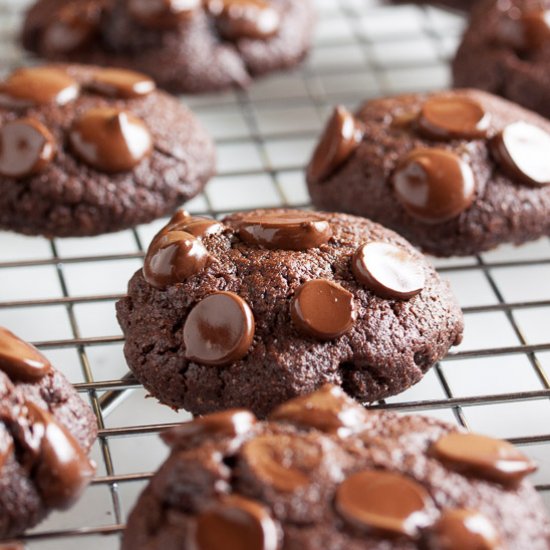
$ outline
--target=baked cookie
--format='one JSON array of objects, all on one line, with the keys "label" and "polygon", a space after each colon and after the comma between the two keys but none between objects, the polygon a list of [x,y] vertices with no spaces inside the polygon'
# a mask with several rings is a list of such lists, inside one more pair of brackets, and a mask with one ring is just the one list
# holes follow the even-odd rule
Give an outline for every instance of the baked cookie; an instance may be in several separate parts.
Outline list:
[{"label": "baked cookie", "polygon": [[473,10],[469,26],[464,36],[453,63],[454,84],[458,87],[474,87],[495,93],[537,112],[546,117],[550,117],[550,75],[547,70],[550,63],[550,31],[549,20],[550,0],[509,0],[505,2],[494,0],[484,0]]},{"label": "baked cookie", "polygon": [[245,405],[262,418],[286,399],[312,391],[327,382],[338,384],[359,401],[374,401],[400,392],[419,381],[425,372],[462,338],[463,316],[449,289],[422,255],[396,234],[368,220],[344,215],[290,210],[261,210],[230,215],[221,222],[191,217],[182,211],[152,240],[143,267],[129,282],[128,295],[117,303],[118,318],[126,338],[125,355],[131,370],[150,392],[165,404],[199,414]]},{"label": "baked cookie", "polygon": [[243,87],[249,84],[252,77],[294,66],[304,57],[310,47],[314,18],[311,0],[155,0],[39,0],[28,12],[22,33],[22,42],[26,48],[48,59],[73,61],[123,67],[144,72],[154,78],[160,86],[176,93],[193,93],[217,90],[237,85]]},{"label": "baked cookie", "polygon": [[23,341],[7,330],[0,327],[0,539],[16,536],[40,521],[53,509],[65,509],[77,500],[90,481],[95,471],[95,465],[87,456],[97,434],[96,420],[89,406],[85,404],[62,374],[54,369],[48,361],[37,349]]},{"label": "baked cookie", "polygon": [[0,84],[0,228],[31,234],[60,237],[94,235],[128,228],[171,213],[183,202],[200,192],[214,170],[214,149],[212,141],[190,111],[174,98],[155,90],[155,84],[149,77],[128,71],[69,65],[18,69]]},{"label": "baked cookie", "polygon": [[539,495],[524,478],[535,469],[534,463],[510,443],[460,431],[454,426],[423,416],[400,416],[384,411],[366,411],[336,387],[326,386],[313,394],[292,400],[275,409],[267,422],[258,422],[252,413],[242,408],[209,415],[165,432],[162,436],[172,453],[147,486],[130,516],[122,545],[123,550],[230,550],[318,550],[323,547],[332,550],[504,550],[548,550],[550,546],[550,523]]},{"label": "baked cookie", "polygon": [[456,90],[444,92],[398,96],[365,102],[354,116],[342,107],[337,108],[328,123],[307,169],[307,183],[314,204],[317,208],[339,210],[368,217],[398,232],[428,253],[440,256],[475,254],[506,242],[518,244],[550,234],[550,123],[541,117],[503,99],[476,90]]}]

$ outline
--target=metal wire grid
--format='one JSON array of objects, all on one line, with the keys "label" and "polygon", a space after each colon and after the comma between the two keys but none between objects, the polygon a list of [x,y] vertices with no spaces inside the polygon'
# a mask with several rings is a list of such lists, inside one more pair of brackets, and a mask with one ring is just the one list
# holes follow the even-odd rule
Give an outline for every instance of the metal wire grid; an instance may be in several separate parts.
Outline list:
[{"label": "metal wire grid", "polygon": [[[120,350],[123,339],[114,321],[114,302],[122,295],[129,275],[138,267],[150,238],[164,222],[157,222],[125,233],[92,239],[47,241],[0,233],[0,321],[34,342],[65,372],[92,406],[101,428],[94,455],[99,467],[96,479],[79,504],[70,512],[53,516],[25,537],[30,549],[117,547],[125,518],[143,485],[166,455],[155,435],[162,429],[186,418],[144,398],[143,389],[126,371]],[[391,7],[375,0],[318,0],[320,19],[314,51],[306,64],[295,72],[261,81],[248,91],[186,99],[216,137],[220,159],[219,176],[208,185],[206,192],[187,206],[194,213],[218,217],[231,210],[270,206],[309,206],[301,171],[325,117],[335,102],[353,106],[366,97],[405,91],[445,87],[448,82],[447,64],[463,24],[462,18],[431,8],[411,6]],[[404,412],[420,411],[513,441],[542,464],[534,481],[548,504],[550,495],[550,242],[545,239],[518,249],[507,247],[477,257],[436,261],[440,271],[451,280],[466,313],[466,338],[463,345],[438,364],[418,386],[377,406]],[[13,41],[23,5],[17,0],[0,0],[0,68],[6,71],[26,61]]]}]

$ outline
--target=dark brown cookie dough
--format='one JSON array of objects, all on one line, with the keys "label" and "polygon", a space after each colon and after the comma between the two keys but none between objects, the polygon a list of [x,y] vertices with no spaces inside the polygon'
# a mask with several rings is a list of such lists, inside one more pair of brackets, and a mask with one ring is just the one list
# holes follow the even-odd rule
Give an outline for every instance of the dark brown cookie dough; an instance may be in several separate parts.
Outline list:
[{"label": "dark brown cookie dough", "polygon": [[473,10],[469,26],[464,36],[453,63],[454,85],[458,87],[473,87],[485,90],[509,99],[546,117],[550,117],[550,75],[548,71],[550,60],[550,19],[548,15],[550,8],[550,0],[510,0],[505,2],[494,0],[484,0]]},{"label": "dark brown cookie dough", "polygon": [[428,253],[443,256],[474,254],[508,242],[518,244],[550,234],[550,123],[538,115],[500,98],[476,90],[456,90],[429,94],[405,95],[368,101],[353,115],[342,108],[337,109],[327,125],[307,171],[308,186],[314,205],[321,209],[339,210],[368,217],[398,232]]},{"label": "dark brown cookie dough", "polygon": [[29,10],[22,33],[22,41],[25,47],[48,59],[124,67],[149,74],[164,88],[176,93],[188,92],[193,93],[217,90],[235,85],[246,86],[253,77],[294,66],[303,58],[309,49],[314,21],[313,9],[310,0],[194,0],[184,2],[174,0],[40,0]]},{"label": "dark brown cookie dough", "polygon": [[326,386],[315,393],[283,404],[272,413],[268,422],[260,422],[247,410],[236,409],[207,416],[165,432],[162,437],[171,448],[171,454],[146,488],[130,516],[122,545],[123,550],[298,550],[386,550],[548,550],[550,546],[550,524],[543,503],[530,483],[523,479],[536,468],[532,461],[507,442],[463,432],[451,425],[423,416],[399,416],[384,411],[366,411],[336,387]]},{"label": "dark brown cookie dough", "polygon": [[56,65],[17,70],[0,83],[0,228],[31,234],[62,237],[94,235],[128,228],[171,213],[186,200],[200,192],[214,170],[214,149],[212,141],[192,113],[176,99],[156,90],[154,82],[143,74],[89,66]]},{"label": "dark brown cookie dough", "polygon": [[62,374],[54,369],[45,357],[35,348],[21,340],[4,328],[0,327],[0,539],[16,536],[40,521],[53,509],[66,509],[77,499],[90,481],[95,471],[95,465],[87,456],[97,434],[96,420],[89,406],[85,404]]},{"label": "dark brown cookie dough", "polygon": [[398,235],[368,220],[345,215],[287,210],[258,211],[230,215],[221,223],[188,217],[181,211],[151,243],[143,268],[129,281],[128,295],[117,304],[118,318],[126,337],[125,354],[131,370],[152,394],[166,404],[200,414],[244,405],[263,417],[284,400],[312,391],[327,382],[340,385],[359,401],[374,401],[400,392],[419,381],[425,372],[462,338],[463,316],[446,282],[442,281],[425,258]]}]

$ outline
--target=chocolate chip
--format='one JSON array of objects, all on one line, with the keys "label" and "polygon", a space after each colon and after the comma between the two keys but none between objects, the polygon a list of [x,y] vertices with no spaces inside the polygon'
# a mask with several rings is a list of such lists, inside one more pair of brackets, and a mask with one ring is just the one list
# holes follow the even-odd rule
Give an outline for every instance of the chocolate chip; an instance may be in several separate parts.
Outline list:
[{"label": "chocolate chip", "polygon": [[357,315],[354,305],[353,295],[338,284],[324,279],[316,279],[304,283],[296,292],[291,304],[291,317],[296,327],[305,334],[321,339],[333,339],[349,331],[355,322]]},{"label": "chocolate chip", "polygon": [[312,181],[320,183],[325,180],[338,168],[345,162],[358,147],[363,137],[363,130],[361,125],[348,110],[341,106],[336,107],[323,132],[321,139],[316,148],[308,168],[308,178]]},{"label": "chocolate chip", "polygon": [[400,247],[383,242],[373,241],[359,246],[353,256],[351,265],[353,273],[357,281],[382,297],[393,299],[407,299],[421,292],[424,287],[425,281],[423,266],[414,256]]},{"label": "chocolate chip", "polygon": [[[8,458],[12,455],[14,447],[13,442],[11,435],[7,431],[3,430],[0,434],[0,471],[2,471],[3,465],[7,462]],[[0,549],[1,550],[1,544]]]},{"label": "chocolate chip", "polygon": [[143,121],[130,113],[119,109],[107,107],[101,107],[88,110],[73,122],[69,135],[70,143],[75,154],[83,161],[98,170],[111,173],[130,171],[146,157],[151,154],[153,146],[152,137],[147,127]]},{"label": "chocolate chip", "polygon": [[273,36],[278,32],[280,25],[280,14],[267,0],[206,0],[206,7],[209,13],[215,18],[219,32],[225,38],[229,40],[235,40],[246,38],[264,40]]},{"label": "chocolate chip", "polygon": [[7,329],[0,327],[0,369],[7,374],[10,379],[31,382],[39,380],[51,371],[51,365],[47,358],[38,351],[35,347],[19,338]]},{"label": "chocolate chip", "polygon": [[127,7],[130,14],[134,19],[145,26],[154,28],[163,29],[176,28],[183,22],[187,21],[201,5],[202,0],[128,0]]},{"label": "chocolate chip", "polygon": [[332,235],[332,230],[328,221],[319,216],[312,213],[298,212],[266,212],[261,215],[247,215],[237,221],[239,237],[244,241],[251,244],[264,246],[271,249],[304,250],[318,247],[328,242]]},{"label": "chocolate chip", "polygon": [[186,357],[191,360],[201,364],[221,366],[236,362],[246,355],[253,341],[255,326],[253,314],[247,303],[237,294],[230,292],[215,292],[205,298],[194,307],[186,319],[183,331]]},{"label": "chocolate chip", "polygon": [[145,280],[154,287],[162,289],[174,284],[183,282],[187,279],[203,270],[207,263],[210,256],[203,244],[194,236],[187,232],[174,230],[159,234],[154,240],[149,248],[144,262],[143,273]]},{"label": "chocolate chip", "polygon": [[491,152],[505,173],[512,178],[517,178],[523,183],[534,186],[542,186],[550,183],[550,143],[550,134],[536,126],[520,121],[508,125],[491,140]]},{"label": "chocolate chip", "polygon": [[268,550],[278,550],[278,529],[276,524],[265,507],[259,503],[236,495],[228,495],[221,502],[210,509],[203,512],[197,517],[196,523],[194,547],[198,550]]},{"label": "chocolate chip", "polygon": [[361,471],[350,476],[338,487],[335,502],[338,513],[350,523],[360,528],[364,528],[378,532],[407,536],[413,538],[417,536],[419,528],[426,526],[430,521],[428,510],[430,503],[430,497],[424,488],[413,480],[407,478],[400,474],[381,471]]},{"label": "chocolate chip", "polygon": [[392,176],[393,187],[397,198],[410,215],[426,223],[441,223],[455,218],[472,204],[475,193],[475,180],[471,167],[457,155],[444,149],[435,149],[417,148],[412,151],[400,161]]},{"label": "chocolate chip", "polygon": [[52,103],[64,105],[77,98],[79,92],[79,84],[62,70],[52,67],[45,66],[32,68],[21,68],[11,74],[8,79],[0,84],[0,106],[7,108],[25,108]]},{"label": "chocolate chip", "polygon": [[489,126],[490,116],[485,110],[480,103],[468,97],[456,95],[454,96],[434,96],[424,102],[418,121],[418,128],[420,132],[430,138],[439,139],[477,139],[485,137]]},{"label": "chocolate chip", "polygon": [[55,139],[48,129],[37,120],[29,118],[21,118],[4,124],[0,129],[0,175],[13,178],[21,178],[33,175],[43,170],[55,158],[56,148]]},{"label": "chocolate chip", "polygon": [[522,481],[524,477],[536,470],[536,466],[529,458],[508,442],[477,434],[451,433],[441,438],[433,444],[432,451],[435,456],[450,468],[462,473],[478,476],[506,485],[516,485]]},{"label": "chocolate chip", "polygon": [[222,233],[224,229],[224,225],[217,221],[209,218],[194,216],[192,216],[184,210],[178,210],[172,217],[167,225],[164,229],[166,231],[174,231],[172,230],[182,231],[193,235],[198,238],[201,238],[208,235],[213,235]]},{"label": "chocolate chip", "polygon": [[96,70],[86,88],[109,97],[128,99],[136,98],[145,96],[153,92],[156,88],[156,84],[152,79],[141,73],[122,69],[106,69]]},{"label": "chocolate chip", "polygon": [[495,30],[495,38],[497,43],[502,45],[509,46],[520,52],[525,52],[536,51],[544,47],[550,40],[550,10],[538,9],[528,11],[519,15],[514,12],[510,12],[501,16],[498,20]]}]

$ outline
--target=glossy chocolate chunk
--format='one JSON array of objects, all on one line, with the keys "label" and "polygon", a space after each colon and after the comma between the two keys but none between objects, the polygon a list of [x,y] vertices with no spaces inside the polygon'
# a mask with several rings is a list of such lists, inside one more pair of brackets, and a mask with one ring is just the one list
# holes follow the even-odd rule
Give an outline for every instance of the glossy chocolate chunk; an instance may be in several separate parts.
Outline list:
[{"label": "glossy chocolate chunk", "polygon": [[367,420],[367,414],[362,408],[358,407],[356,402],[350,398],[338,387],[330,385],[325,385],[314,393],[293,399],[277,407],[270,416],[270,420],[287,421],[299,426],[316,428],[321,431],[342,436],[350,435],[355,430],[364,426]]},{"label": "glossy chocolate chunk", "polygon": [[501,548],[499,537],[495,528],[489,520],[478,511],[466,509],[445,510],[439,519],[429,530],[427,536],[427,545],[430,550],[494,550]]},{"label": "glossy chocolate chunk", "polygon": [[346,520],[357,527],[393,535],[401,535],[413,538],[417,536],[419,528],[428,524],[430,519],[426,509],[430,503],[430,498],[424,487],[400,474],[382,471],[366,470],[349,476],[337,489],[335,504],[338,512]]},{"label": "glossy chocolate chunk", "polygon": [[183,231],[175,230],[162,233],[156,237],[149,248],[145,258],[143,270],[144,277],[149,284],[157,288],[163,289],[171,285],[182,282],[203,270],[210,257],[208,252],[200,240],[191,234]]},{"label": "glossy chocolate chunk", "polygon": [[489,126],[490,116],[478,102],[465,96],[435,96],[428,99],[423,106],[418,121],[418,129],[422,134],[435,139],[477,139],[485,137]]},{"label": "glossy chocolate chunk", "polygon": [[198,516],[196,523],[194,549],[200,550],[278,550],[278,530],[276,524],[265,507],[259,503],[236,495],[228,495],[221,502]]},{"label": "glossy chocolate chunk", "polygon": [[194,307],[188,316],[184,325],[183,334],[186,349],[185,353],[187,358],[200,364],[222,366],[238,361],[247,354],[254,337],[255,326],[253,313],[247,303],[237,294],[230,292],[215,292],[205,298]]},{"label": "glossy chocolate chunk", "polygon": [[436,149],[419,148],[413,150],[400,161],[392,176],[392,181],[396,197],[406,210],[414,217],[426,223],[441,223],[456,217],[465,210],[469,208],[473,201],[475,193],[475,180],[471,167],[457,155],[444,149]]},{"label": "glossy chocolate chunk", "polygon": [[323,132],[321,139],[316,148],[308,168],[308,177],[315,182],[320,182],[326,179],[349,158],[359,145],[363,137],[363,130],[360,124],[348,110],[340,106],[335,109]]},{"label": "glossy chocolate chunk", "polygon": [[491,140],[491,150],[495,158],[504,172],[512,178],[518,179],[523,183],[537,187],[550,184],[550,134],[536,126],[520,121],[507,126]]},{"label": "glossy chocolate chunk", "polygon": [[400,247],[387,243],[372,241],[359,246],[352,258],[352,270],[357,281],[382,297],[393,299],[407,299],[421,292],[425,283],[424,271],[421,263],[409,253]]},{"label": "glossy chocolate chunk", "polygon": [[507,485],[516,485],[522,481],[524,477],[536,470],[536,465],[516,447],[507,442],[482,435],[465,433],[452,433],[443,437],[433,444],[432,451],[435,456],[449,467],[461,473],[470,474]]},{"label": "glossy chocolate chunk", "polygon": [[310,336],[323,340],[335,338],[348,332],[354,324],[357,317],[352,294],[340,285],[331,281],[323,279],[317,279],[306,282],[298,288],[291,303],[291,317],[297,329]]},{"label": "glossy chocolate chunk", "polygon": [[22,118],[4,124],[0,129],[0,176],[19,178],[30,176],[42,171],[54,158],[56,151],[55,139],[48,129],[36,119]]},{"label": "glossy chocolate chunk", "polygon": [[304,250],[318,247],[328,242],[332,235],[332,230],[328,221],[312,213],[304,212],[286,212],[282,213],[274,212],[267,212],[261,215],[249,215],[242,218],[238,223],[238,233],[242,240],[250,244],[260,245],[271,249]]},{"label": "glossy chocolate chunk", "polygon": [[128,99],[136,98],[145,96],[153,92],[156,88],[155,82],[147,76],[137,72],[121,69],[106,68],[96,71],[87,86],[88,89],[106,96],[115,98]]},{"label": "glossy chocolate chunk", "polygon": [[12,73],[4,82],[0,83],[0,107],[11,108],[24,108],[52,103],[53,104],[64,105],[76,98],[79,93],[79,84],[62,70],[52,67],[44,66],[32,68],[21,68]]},{"label": "glossy chocolate chunk", "polygon": [[225,39],[234,40],[245,38],[264,40],[273,36],[278,32],[280,24],[280,14],[267,0],[206,0],[206,6],[209,13],[215,18],[220,33]]},{"label": "glossy chocolate chunk", "polygon": [[172,217],[167,225],[164,229],[164,231],[170,231],[174,230],[186,232],[191,234],[198,238],[201,238],[208,235],[213,235],[222,233],[224,229],[224,225],[217,221],[206,217],[192,216],[184,210],[178,210]]},{"label": "glossy chocolate chunk", "polygon": [[510,12],[502,15],[499,19],[496,29],[496,42],[503,45],[509,46],[521,52],[527,52],[539,50],[550,43],[550,10],[538,9],[533,9],[520,14]]},{"label": "glossy chocolate chunk", "polygon": [[70,143],[74,152],[80,159],[94,168],[101,171],[111,173],[130,171],[152,152],[153,146],[152,136],[144,122],[130,113],[119,109],[108,107],[100,107],[88,110],[75,120],[69,134]]},{"label": "glossy chocolate chunk", "polygon": [[201,5],[201,0],[128,0],[127,4],[127,8],[134,19],[145,26],[154,28],[165,29],[175,28],[190,18],[193,14]]},{"label": "glossy chocolate chunk", "polygon": [[19,381],[30,382],[39,380],[51,371],[51,365],[47,358],[38,351],[35,347],[19,338],[7,329],[0,327],[0,369],[7,374],[10,379]]}]

